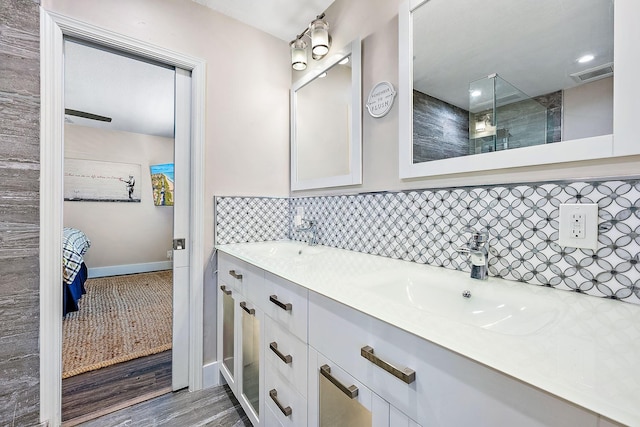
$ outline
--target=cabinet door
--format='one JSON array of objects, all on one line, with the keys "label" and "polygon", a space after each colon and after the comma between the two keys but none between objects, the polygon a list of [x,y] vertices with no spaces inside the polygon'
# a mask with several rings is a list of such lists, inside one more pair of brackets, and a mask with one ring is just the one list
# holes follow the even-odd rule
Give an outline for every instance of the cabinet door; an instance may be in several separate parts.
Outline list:
[{"label": "cabinet door", "polygon": [[308,426],[313,427],[389,427],[389,404],[358,381],[325,356],[310,347],[309,352],[309,375]]},{"label": "cabinet door", "polygon": [[236,352],[236,320],[235,299],[236,295],[229,285],[224,284],[224,282],[219,281],[217,306],[218,310],[217,315],[218,319],[217,334],[217,351],[218,360],[221,361],[220,372],[227,382],[234,394],[237,390],[236,379],[236,361],[237,357]]},{"label": "cabinet door", "polygon": [[238,371],[238,392],[239,400],[244,409],[254,426],[261,425],[260,421],[264,408],[264,383],[263,379],[264,351],[262,344],[264,340],[264,314],[251,302],[244,298],[239,300],[237,309],[240,313],[240,323],[238,333],[238,341],[240,348]]}]

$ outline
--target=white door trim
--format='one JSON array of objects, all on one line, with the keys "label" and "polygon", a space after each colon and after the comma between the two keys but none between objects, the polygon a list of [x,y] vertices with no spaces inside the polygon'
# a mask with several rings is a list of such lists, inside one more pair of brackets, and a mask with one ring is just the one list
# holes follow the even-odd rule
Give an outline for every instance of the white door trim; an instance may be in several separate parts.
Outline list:
[{"label": "white door trim", "polygon": [[63,94],[63,36],[70,36],[131,53],[191,71],[192,82],[191,129],[191,185],[189,247],[191,261],[189,295],[189,391],[202,389],[203,343],[204,199],[204,129],[206,61],[175,52],[60,15],[41,9],[40,17],[41,63],[41,103],[40,164],[41,168],[40,193],[40,420],[54,427],[61,424],[61,379],[62,365],[61,350],[62,330],[61,241],[63,218],[63,161],[64,157],[63,126],[64,115]]}]

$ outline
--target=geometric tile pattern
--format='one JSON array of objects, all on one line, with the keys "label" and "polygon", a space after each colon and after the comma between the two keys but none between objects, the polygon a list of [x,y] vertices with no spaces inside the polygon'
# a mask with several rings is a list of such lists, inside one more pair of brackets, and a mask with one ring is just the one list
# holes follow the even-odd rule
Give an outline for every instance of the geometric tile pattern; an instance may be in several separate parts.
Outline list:
[{"label": "geometric tile pattern", "polygon": [[289,223],[288,212],[289,200],[285,198],[245,197],[214,197],[216,224],[215,228],[216,244],[268,241],[287,239],[289,234]]},{"label": "geometric tile pattern", "polygon": [[[217,243],[261,241],[284,239],[308,241],[310,233],[294,231],[292,220],[296,207],[305,207],[305,218],[317,220],[319,244],[453,269],[470,271],[468,256],[457,252],[456,248],[465,244],[470,234],[465,230],[469,227],[489,233],[489,275],[497,277],[640,304],[640,179],[620,180],[568,182],[551,182],[433,189],[334,196],[305,197],[286,199],[224,197],[216,198],[216,221]],[[597,203],[599,207],[599,242],[597,250],[566,248],[557,245],[559,205],[563,203]]]},{"label": "geometric tile pattern", "polygon": [[[319,244],[453,269],[469,271],[470,267],[468,256],[457,252],[456,248],[468,241],[469,233],[464,229],[470,227],[489,233],[489,274],[498,277],[640,304],[640,180],[613,181],[534,183],[388,192],[343,196],[304,197],[291,199],[289,218],[298,206],[305,207],[305,218],[317,220]],[[597,203],[599,207],[599,244],[597,250],[564,248],[557,245],[559,205],[563,203]],[[306,241],[309,234],[291,229],[291,239]]]}]

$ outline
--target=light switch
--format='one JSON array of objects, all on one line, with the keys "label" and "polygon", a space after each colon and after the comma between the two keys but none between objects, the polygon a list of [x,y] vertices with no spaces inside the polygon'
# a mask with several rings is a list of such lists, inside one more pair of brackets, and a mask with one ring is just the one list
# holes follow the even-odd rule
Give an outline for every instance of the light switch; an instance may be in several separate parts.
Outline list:
[{"label": "light switch", "polygon": [[561,204],[559,214],[559,234],[558,245],[565,247],[581,248],[588,249],[597,250],[598,238],[598,204]]}]

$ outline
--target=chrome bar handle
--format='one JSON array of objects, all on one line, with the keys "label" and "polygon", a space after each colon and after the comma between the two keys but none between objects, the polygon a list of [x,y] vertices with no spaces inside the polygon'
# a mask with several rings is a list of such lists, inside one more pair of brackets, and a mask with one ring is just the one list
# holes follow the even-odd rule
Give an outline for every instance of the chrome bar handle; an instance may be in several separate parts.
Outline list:
[{"label": "chrome bar handle", "polygon": [[229,274],[236,279],[241,280],[242,280],[243,276],[241,273],[237,273],[236,270],[229,270]]},{"label": "chrome bar handle", "polygon": [[341,382],[331,375],[331,369],[327,364],[320,366],[320,373],[339,389],[341,391],[350,398],[353,399],[358,396],[358,387],[354,385],[348,387],[341,383]]},{"label": "chrome bar handle", "polygon": [[246,312],[250,315],[255,315],[255,309],[251,308],[248,308],[246,305],[246,301],[245,303],[244,301],[239,303],[240,307]]},{"label": "chrome bar handle", "polygon": [[292,414],[292,410],[290,406],[284,407],[279,401],[277,397],[277,393],[276,389],[273,389],[269,391],[269,395],[279,409],[285,416],[289,416]]},{"label": "chrome bar handle", "polygon": [[269,346],[269,347],[284,363],[289,364],[292,362],[292,356],[290,355],[285,355],[278,350],[277,342],[271,342]]},{"label": "chrome bar handle", "polygon": [[283,303],[279,301],[277,295],[271,295],[269,298],[270,301],[282,309],[286,311],[291,311],[292,309],[292,304],[290,303]]},{"label": "chrome bar handle", "polygon": [[369,346],[365,346],[361,348],[361,356],[373,363],[375,365],[383,369],[407,384],[412,384],[415,380],[415,371],[409,368],[399,368],[381,359],[374,354],[374,349]]},{"label": "chrome bar handle", "polygon": [[221,285],[220,287],[221,291],[227,295],[231,295],[232,293],[232,291],[227,289],[225,285]]}]

